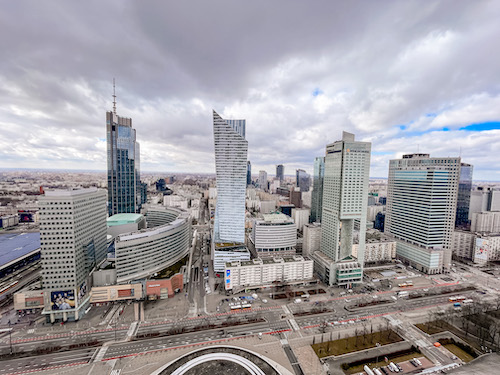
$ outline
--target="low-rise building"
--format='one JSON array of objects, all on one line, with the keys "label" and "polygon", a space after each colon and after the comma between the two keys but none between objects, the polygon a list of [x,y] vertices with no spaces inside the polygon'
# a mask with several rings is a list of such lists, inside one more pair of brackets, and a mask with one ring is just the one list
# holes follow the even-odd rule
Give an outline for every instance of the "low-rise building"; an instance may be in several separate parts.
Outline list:
[{"label": "low-rise building", "polygon": [[250,261],[237,261],[225,263],[225,289],[236,291],[239,289],[249,287],[262,287],[271,286],[276,282],[287,283],[312,281],[313,277],[313,261],[298,255],[290,257],[278,257],[266,259],[257,258]]},{"label": "low-rise building", "polygon": [[[388,237],[379,232],[371,231],[367,233],[365,243],[364,262],[367,263],[381,262],[390,261],[396,257],[396,246],[397,244],[395,240]],[[352,255],[357,258],[358,256],[359,244],[354,242],[353,246]]]},{"label": "low-rise building", "polygon": [[250,252],[246,246],[241,244],[233,243],[216,243],[212,242],[213,244],[212,252],[213,266],[215,272],[224,272],[226,263],[236,261],[246,261],[250,260]]}]

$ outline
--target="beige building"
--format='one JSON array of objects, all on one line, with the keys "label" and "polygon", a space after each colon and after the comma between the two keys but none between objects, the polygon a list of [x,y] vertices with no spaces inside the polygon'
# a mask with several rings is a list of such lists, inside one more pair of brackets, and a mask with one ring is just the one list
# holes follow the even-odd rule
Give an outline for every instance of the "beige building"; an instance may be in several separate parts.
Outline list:
[{"label": "beige building", "polygon": [[321,223],[313,223],[311,224],[305,224],[303,232],[303,248],[302,252],[304,256],[309,256],[316,251],[320,250],[321,232]]},{"label": "beige building", "polygon": [[489,211],[485,212],[477,212],[472,214],[471,223],[471,232],[481,232],[500,233],[500,211]]},{"label": "beige building", "polygon": [[[396,241],[383,236],[379,238],[371,238],[367,235],[365,251],[364,258],[364,262],[367,263],[390,261],[396,257]],[[353,244],[353,249],[352,253],[354,257],[358,257],[359,244]]]},{"label": "beige building", "polygon": [[472,232],[466,231],[455,230],[453,234],[453,239],[452,246],[453,256],[464,259],[472,260],[473,256],[474,247],[475,245],[476,233]]}]

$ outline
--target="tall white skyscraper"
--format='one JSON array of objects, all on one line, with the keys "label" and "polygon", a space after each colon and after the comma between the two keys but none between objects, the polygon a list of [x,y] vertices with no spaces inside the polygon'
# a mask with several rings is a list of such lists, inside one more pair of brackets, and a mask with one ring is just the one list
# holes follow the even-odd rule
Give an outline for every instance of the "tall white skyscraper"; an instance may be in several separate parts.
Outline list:
[{"label": "tall white skyscraper", "polygon": [[240,243],[245,243],[245,200],[247,176],[247,161],[248,143],[245,137],[246,120],[224,120],[213,110],[213,121],[216,171],[217,197],[214,225],[215,242]]},{"label": "tall white skyscraper", "polygon": [[385,232],[395,237],[397,241],[397,257],[423,272],[433,274],[447,271],[451,266],[451,254],[452,238],[456,216],[457,196],[461,164],[460,158],[430,158],[429,154],[409,154],[400,159],[390,160],[385,225]]},{"label": "tall white skyscraper", "polygon": [[107,196],[106,191],[95,188],[86,189],[46,191],[44,195],[39,197],[42,271],[42,284],[44,291],[44,301],[45,307],[43,313],[50,318],[50,323],[59,320],[79,320],[89,305],[91,284],[89,275],[95,266],[106,257],[107,249],[106,242],[107,238],[106,207]]},{"label": "tall white skyscraper", "polygon": [[[326,146],[326,153],[324,167],[324,174],[322,208],[322,231],[320,252],[324,255],[319,254],[319,263],[323,264],[319,273],[326,283],[331,284],[347,285],[362,282],[362,271],[364,256],[366,220],[370,162],[371,143],[355,141],[355,135],[343,131],[342,139]],[[358,260],[352,256],[353,234],[355,220],[359,221],[360,225]]]}]

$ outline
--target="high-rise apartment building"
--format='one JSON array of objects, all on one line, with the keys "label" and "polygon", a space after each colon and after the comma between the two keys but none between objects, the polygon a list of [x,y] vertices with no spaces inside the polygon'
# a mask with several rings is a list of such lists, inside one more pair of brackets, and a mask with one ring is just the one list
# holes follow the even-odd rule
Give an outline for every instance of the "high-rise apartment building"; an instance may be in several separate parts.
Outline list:
[{"label": "high-rise apartment building", "polygon": [[252,184],[251,171],[251,162],[249,161],[247,161],[247,175],[246,180],[247,186]]},{"label": "high-rise apartment building", "polygon": [[430,274],[445,272],[451,268],[451,254],[452,238],[456,216],[458,186],[461,165],[460,158],[430,158],[429,154],[409,154],[400,159],[390,160],[385,225],[385,233],[390,234],[397,239],[397,257],[423,272]]},{"label": "high-rise apartment building", "polygon": [[359,242],[358,259],[352,256],[354,223],[355,219],[360,222],[360,228],[366,228],[367,201],[369,182],[369,178],[371,143],[355,141],[354,134],[343,132],[342,139],[326,146],[326,153],[324,167],[323,200],[322,205],[322,231],[320,253],[317,259],[318,264],[317,271],[324,282],[330,284],[349,285],[362,282],[362,270],[364,258],[365,240],[365,231],[361,230],[359,234]]},{"label": "high-rise apartment building", "polygon": [[470,223],[469,216],[469,211],[471,195],[472,184],[473,166],[465,163],[461,163],[460,170],[459,185],[458,190],[457,205],[455,227],[467,228]]},{"label": "high-rise apartment building", "polygon": [[309,191],[310,185],[310,176],[305,171],[301,169],[297,169],[296,172],[296,186],[300,188],[300,191],[305,192]]},{"label": "high-rise apartment building", "polygon": [[323,191],[323,186],[325,162],[325,157],[316,157],[314,161],[313,187],[311,201],[311,211],[310,222],[321,222],[322,205]]},{"label": "high-rise apartment building", "polygon": [[245,201],[248,165],[247,161],[248,143],[245,137],[245,120],[225,120],[213,110],[213,121],[216,171],[217,197],[214,225],[215,242],[245,243]]},{"label": "high-rise apartment building", "polygon": [[140,162],[140,149],[139,144],[136,140],[136,131],[132,126],[132,119],[118,116],[115,111],[106,113],[107,151],[108,189],[108,212],[109,216],[120,213],[135,213],[139,211],[141,203]]},{"label": "high-rise apartment building", "polygon": [[280,183],[282,183],[284,179],[284,165],[280,164],[276,166],[276,178],[279,179]]},{"label": "high-rise apartment building", "polygon": [[106,191],[95,188],[84,189],[47,191],[39,197],[42,271],[42,285],[44,292],[44,312],[49,322],[72,320],[77,320],[81,318],[89,304],[91,283],[90,274],[96,265],[106,257],[107,249],[106,242],[107,236],[106,213]]},{"label": "high-rise apartment building", "polygon": [[260,170],[259,173],[259,186],[262,190],[267,191],[268,189],[268,181],[267,172],[263,170]]}]

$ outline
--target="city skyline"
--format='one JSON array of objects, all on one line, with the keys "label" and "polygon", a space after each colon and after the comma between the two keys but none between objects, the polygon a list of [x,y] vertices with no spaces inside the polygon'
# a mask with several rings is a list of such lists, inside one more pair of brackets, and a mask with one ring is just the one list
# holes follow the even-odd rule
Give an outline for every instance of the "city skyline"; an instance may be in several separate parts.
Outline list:
[{"label": "city skyline", "polygon": [[[500,181],[500,162],[490,157],[500,145],[500,94],[496,79],[498,56],[492,55],[500,28],[497,22],[500,6],[490,2],[454,2],[450,8],[445,1],[429,4],[418,2],[386,3],[382,13],[380,5],[366,2],[361,9],[354,4],[324,2],[315,9],[304,4],[278,1],[268,5],[268,13],[260,14],[258,4],[227,4],[221,7],[200,3],[197,8],[203,16],[186,17],[194,7],[153,3],[147,8],[134,3],[76,4],[61,2],[34,5],[28,9],[19,2],[6,4],[0,42],[4,55],[0,68],[5,84],[1,90],[0,123],[3,135],[0,141],[0,168],[45,168],[105,170],[106,135],[102,128],[102,114],[112,108],[112,78],[116,77],[118,111],[133,119],[142,148],[142,170],[147,171],[197,172],[216,171],[211,149],[211,108],[218,108],[224,118],[246,118],[249,125],[247,136],[254,171],[265,170],[272,176],[276,164],[283,163],[288,171],[303,169],[312,175],[314,157],[324,156],[324,145],[338,140],[342,130],[356,133],[359,139],[373,144],[371,177],[387,177],[389,161],[407,153],[432,151],[435,156],[461,156],[463,161],[474,165],[474,180]],[[213,25],[209,20],[217,15],[233,21],[235,32],[227,34],[227,25]],[[265,27],[249,28],[235,26],[253,22],[257,13]],[[364,28],[353,28],[352,23],[363,24]]]}]

